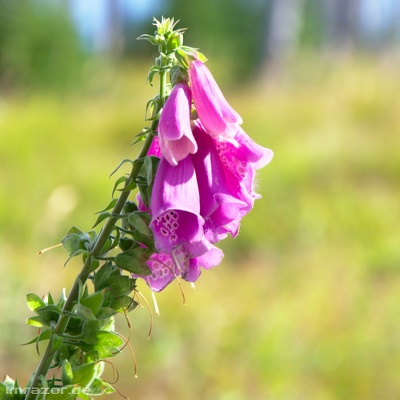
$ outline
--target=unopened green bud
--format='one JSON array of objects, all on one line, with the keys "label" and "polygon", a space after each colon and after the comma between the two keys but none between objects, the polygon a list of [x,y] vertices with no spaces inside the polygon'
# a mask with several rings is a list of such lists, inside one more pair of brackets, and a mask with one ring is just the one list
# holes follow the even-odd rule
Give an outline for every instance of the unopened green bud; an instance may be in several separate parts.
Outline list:
[{"label": "unopened green bud", "polygon": [[178,32],[174,32],[172,36],[168,39],[167,44],[167,52],[170,52],[182,46],[183,42],[183,36],[182,34]]}]

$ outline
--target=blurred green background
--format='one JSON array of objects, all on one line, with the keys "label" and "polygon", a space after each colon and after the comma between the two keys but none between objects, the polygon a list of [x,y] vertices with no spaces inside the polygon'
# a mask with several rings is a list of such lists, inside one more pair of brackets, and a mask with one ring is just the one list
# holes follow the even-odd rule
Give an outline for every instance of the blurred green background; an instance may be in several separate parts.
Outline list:
[{"label": "blurred green background", "polygon": [[[288,400],[375,399],[400,399],[400,85],[399,68],[400,8],[397,1],[284,0],[156,1],[0,1],[0,246],[1,268],[0,293],[0,376],[8,374],[24,385],[40,360],[33,347],[20,347],[37,333],[23,322],[30,314],[24,302],[26,292],[59,295],[64,286],[68,291],[81,263],[76,259],[63,269],[66,254],[59,248],[38,257],[38,250],[58,243],[72,224],[89,231],[95,220],[95,213],[108,205],[114,180],[107,178],[122,159],[134,157],[139,148],[128,146],[143,126],[144,106],[157,91],[144,83],[155,54],[150,45],[134,40],[142,32],[152,32],[151,17],[174,16],[182,21],[179,27],[189,27],[184,43],[202,50],[209,59],[208,65],[229,100],[245,121],[243,127],[257,142],[275,151],[273,162],[258,174],[258,190],[263,197],[242,223],[240,236],[220,243],[226,254],[223,265],[202,275],[194,290],[184,284],[188,306],[183,306],[179,287],[175,282],[157,297],[162,316],[154,318],[152,336],[147,342],[150,316],[146,308],[133,311],[131,343],[137,358],[139,379],[135,379],[133,359],[128,349],[113,361],[120,374],[117,388],[132,399]],[[121,331],[130,334],[123,317],[118,321]],[[151,295],[142,282],[139,288],[150,302]],[[122,399],[117,393],[109,399]],[[107,373],[112,381],[112,367]]]}]

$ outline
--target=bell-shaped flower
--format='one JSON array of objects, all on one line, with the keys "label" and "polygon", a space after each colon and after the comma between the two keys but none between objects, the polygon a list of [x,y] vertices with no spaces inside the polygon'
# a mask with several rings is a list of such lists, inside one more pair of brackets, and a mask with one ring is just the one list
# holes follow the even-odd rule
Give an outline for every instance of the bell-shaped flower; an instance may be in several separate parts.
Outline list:
[{"label": "bell-shaped flower", "polygon": [[221,162],[213,139],[205,131],[200,122],[196,121],[193,126],[193,130],[194,136],[199,146],[197,153],[191,156],[196,173],[199,186],[200,198],[200,213],[205,221],[204,230],[207,238],[213,243],[224,239],[229,232],[233,237],[237,235],[241,218],[241,214],[240,210],[246,206],[246,202],[231,194],[226,180]]},{"label": "bell-shaped flower", "polygon": [[158,292],[162,290],[170,283],[174,280],[178,273],[177,268],[171,256],[171,255],[163,253],[153,253],[147,262],[147,264],[151,271],[151,275],[145,276],[133,275],[134,279],[139,277],[144,279],[147,284],[153,291]]},{"label": "bell-shaped flower", "polygon": [[197,151],[197,145],[193,137],[190,124],[191,110],[191,93],[189,87],[184,83],[177,83],[174,87],[163,108],[160,118],[158,128],[158,134],[160,149],[162,154],[171,165],[176,166],[178,162]]},{"label": "bell-shaped flower", "polygon": [[195,60],[190,62],[188,70],[192,94],[197,113],[203,125],[208,133],[215,138],[223,138],[227,139],[235,137],[238,125],[242,123],[242,119],[238,113],[230,106],[221,91],[208,68],[199,60]]},{"label": "bell-shaped flower", "polygon": [[[220,264],[224,256],[223,251],[212,245],[209,251],[198,257],[190,258],[183,257],[182,261],[176,259],[180,257],[175,251],[173,255],[162,253],[153,253],[147,262],[147,264],[151,271],[151,274],[147,276],[143,276],[132,274],[133,278],[142,278],[150,288],[152,291],[159,292],[162,290],[175,279],[181,277],[185,280],[191,282],[195,282],[199,277],[201,273],[201,267],[207,270]],[[183,266],[185,269],[180,270]],[[178,260],[179,266],[176,263]]]},{"label": "bell-shaped flower", "polygon": [[206,253],[201,256],[189,259],[189,263],[188,268],[185,274],[182,274],[182,278],[190,282],[195,282],[199,277],[201,273],[201,267],[207,270],[219,265],[224,257],[224,254],[222,250],[214,246],[212,246]]},{"label": "bell-shaped flower", "polygon": [[246,206],[240,210],[242,217],[252,209],[255,200],[262,197],[254,191],[255,171],[270,162],[273,156],[273,152],[271,150],[258,145],[239,127],[234,139],[237,145],[227,141],[221,141],[213,140],[223,168],[225,179],[231,195],[245,202]]},{"label": "bell-shaped flower", "polygon": [[150,227],[153,231],[155,242],[155,246],[159,252],[171,254],[173,249],[180,245],[188,258],[199,256],[208,251],[211,245],[204,236],[203,228],[204,220],[200,214],[200,203],[198,183],[191,158],[187,157],[175,166],[170,165],[166,159],[162,157],[159,164],[152,191],[150,205],[152,216]]}]

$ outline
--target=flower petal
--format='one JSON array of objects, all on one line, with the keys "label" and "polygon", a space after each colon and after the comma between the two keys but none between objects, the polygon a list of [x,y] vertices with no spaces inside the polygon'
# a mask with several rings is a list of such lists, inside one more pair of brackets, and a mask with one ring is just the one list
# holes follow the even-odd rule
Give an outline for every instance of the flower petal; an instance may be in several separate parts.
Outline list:
[{"label": "flower petal", "polygon": [[197,113],[202,123],[210,135],[214,137],[233,137],[236,133],[237,125],[242,123],[242,119],[238,113],[232,108],[226,100],[208,68],[200,60],[195,60],[190,62],[188,70],[192,93],[193,98]]},{"label": "flower petal", "polygon": [[203,227],[204,221],[200,214],[200,203],[198,187],[196,176],[191,158],[188,157],[178,163],[177,166],[171,166],[163,156],[160,161],[152,192],[151,201],[152,219],[150,226],[154,234],[156,249],[161,252],[171,253],[175,246],[182,245],[188,253],[190,257],[198,256],[209,250],[209,245],[204,236]]},{"label": "flower petal", "polygon": [[190,124],[191,104],[191,96],[189,87],[183,83],[178,83],[173,89],[165,104],[160,117],[158,129],[159,143],[161,152],[171,165],[175,165],[189,154],[194,154],[197,150],[197,145],[193,137]]},{"label": "flower petal", "polygon": [[185,276],[181,276],[187,281],[192,282],[196,281],[199,277],[201,273],[200,268],[209,269],[218,266],[221,262],[224,256],[223,251],[218,248],[213,246],[209,251],[201,256],[194,258],[190,258],[189,263],[188,270]]},{"label": "flower petal", "polygon": [[193,127],[193,132],[197,142],[199,143],[199,149],[197,153],[191,156],[196,172],[199,187],[200,197],[200,213],[206,222],[204,228],[207,238],[213,243],[219,241],[226,237],[228,232],[235,237],[237,233],[240,221],[240,210],[247,204],[231,194],[228,187],[224,173],[214,141],[205,131],[200,123],[195,123]]},{"label": "flower petal", "polygon": [[158,292],[162,290],[170,283],[174,280],[177,273],[175,264],[172,259],[170,255],[162,253],[154,253],[147,262],[147,264],[151,270],[152,274],[148,276],[133,276],[136,277],[140,277],[145,280],[148,285],[153,291]]}]

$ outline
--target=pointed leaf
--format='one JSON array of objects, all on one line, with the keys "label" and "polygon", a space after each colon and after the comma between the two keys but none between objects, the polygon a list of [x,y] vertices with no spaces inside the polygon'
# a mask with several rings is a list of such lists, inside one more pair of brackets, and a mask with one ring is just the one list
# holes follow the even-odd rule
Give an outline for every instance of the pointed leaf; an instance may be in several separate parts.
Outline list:
[{"label": "pointed leaf", "polygon": [[150,228],[149,227],[150,220],[151,218],[149,214],[145,212],[134,212],[128,215],[128,222],[140,233],[148,237],[153,237],[152,232]]},{"label": "pointed leaf", "polygon": [[23,345],[27,345],[39,342],[45,340],[49,339],[51,337],[52,331],[52,330],[48,328],[43,330],[42,330],[39,335],[30,341],[22,344]]},{"label": "pointed leaf", "polygon": [[98,312],[103,303],[104,299],[104,291],[98,291],[89,296],[80,298],[80,303],[84,306],[88,308],[92,311],[95,316]]},{"label": "pointed leaf", "polygon": [[45,326],[48,325],[48,322],[43,318],[39,316],[33,316],[35,317],[31,317],[26,320],[26,324],[31,326],[38,327],[40,328]]},{"label": "pointed leaf", "polygon": [[29,293],[26,295],[26,299],[28,307],[31,311],[35,311],[40,308],[46,306],[46,304],[40,297],[33,293]]},{"label": "pointed leaf", "polygon": [[103,284],[111,275],[111,273],[117,268],[109,261],[108,260],[95,274],[94,281],[95,291],[97,291],[103,288]]},{"label": "pointed leaf", "polygon": [[120,336],[113,332],[103,331],[97,331],[89,334],[84,337],[83,341],[89,344],[94,344],[94,345],[102,347],[117,348],[123,345],[124,343]]},{"label": "pointed leaf", "polygon": [[130,293],[130,279],[128,276],[124,276],[120,275],[121,276],[112,276],[105,281],[104,287],[106,287],[109,292],[111,292],[114,297],[116,297]]},{"label": "pointed leaf", "polygon": [[84,321],[96,321],[96,318],[94,314],[90,308],[86,307],[81,304],[78,304],[76,308],[77,315]]},{"label": "pointed leaf", "polygon": [[96,227],[99,224],[106,219],[110,217],[111,217],[111,213],[105,211],[100,213],[95,223],[92,228]]},{"label": "pointed leaf", "polygon": [[151,254],[149,250],[144,248],[135,248],[119,254],[115,258],[115,264],[120,268],[128,271],[138,275],[151,275],[151,270],[146,264]]},{"label": "pointed leaf", "polygon": [[110,394],[115,392],[115,389],[107,382],[106,382],[99,378],[95,378],[91,383],[89,387],[87,388],[86,388],[85,392],[89,394],[89,395],[98,396],[105,394]]},{"label": "pointed leaf", "polygon": [[105,211],[107,211],[114,208],[118,200],[119,199],[112,199],[110,203],[102,210],[96,213],[97,214],[99,214]]},{"label": "pointed leaf", "polygon": [[136,308],[138,304],[134,299],[130,297],[125,295],[126,296],[120,296],[114,299],[110,306],[111,308],[120,313],[129,312]]},{"label": "pointed leaf", "polygon": [[62,381],[63,385],[68,385],[72,383],[73,381],[73,374],[72,367],[69,361],[68,360],[64,360],[62,364]]},{"label": "pointed leaf", "polygon": [[52,336],[51,341],[51,352],[52,354],[56,352],[62,346],[63,342],[63,338],[58,335],[54,333]]}]

